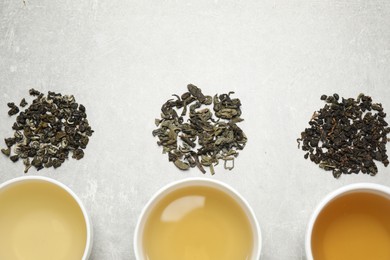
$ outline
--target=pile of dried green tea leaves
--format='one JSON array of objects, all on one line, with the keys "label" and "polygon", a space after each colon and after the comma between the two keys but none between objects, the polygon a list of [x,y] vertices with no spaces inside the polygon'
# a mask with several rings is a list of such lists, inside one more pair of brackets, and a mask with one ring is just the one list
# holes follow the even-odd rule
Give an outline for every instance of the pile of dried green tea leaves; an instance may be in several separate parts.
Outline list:
[{"label": "pile of dried green tea leaves", "polygon": [[309,122],[310,128],[306,128],[301,134],[301,138],[297,139],[299,148],[302,141],[302,150],[306,152],[305,156],[325,170],[332,171],[334,177],[338,178],[343,174],[357,174],[360,172],[373,176],[377,174],[378,170],[374,160],[381,161],[386,167],[389,163],[386,147],[388,141],[387,134],[390,133],[390,128],[385,120],[386,115],[381,104],[372,102],[372,98],[363,94],[359,95],[356,100],[352,98],[339,100],[339,95],[335,94],[331,96],[322,95],[321,99],[327,103],[323,108],[315,112]]},{"label": "pile of dried green tea leaves", "polygon": [[[70,152],[72,152],[72,157],[78,160],[84,157],[84,150],[89,142],[89,137],[93,135],[93,131],[89,125],[85,107],[81,104],[77,104],[73,95],[63,95],[49,91],[47,95],[45,95],[36,90],[32,89],[28,92],[35,97],[31,105],[17,116],[12,128],[15,132],[13,137],[5,139],[7,149],[1,149],[2,153],[7,156],[14,162],[22,159],[25,166],[25,174],[33,166],[38,170],[51,167],[58,168],[68,157]],[[11,116],[19,113],[19,108],[13,103],[8,103],[9,110],[8,114]],[[24,107],[28,104],[23,98],[20,103],[20,107]]]},{"label": "pile of dried green tea leaves", "polygon": [[[187,170],[191,167],[198,167],[202,173],[206,173],[204,167],[210,167],[211,174],[214,174],[214,166],[218,164],[219,160],[223,160],[225,169],[233,170],[234,164],[234,158],[238,156],[238,150],[242,150],[245,146],[247,139],[244,133],[236,124],[244,120],[241,117],[241,103],[239,99],[230,97],[235,92],[230,92],[227,94],[215,95],[214,97],[203,95],[201,89],[191,84],[187,85],[188,91],[180,96],[174,95],[175,99],[170,99],[163,104],[161,110],[161,119],[156,119],[156,123],[157,129],[152,132],[153,136],[159,137],[158,145],[163,147],[163,153],[167,153],[169,161],[173,162],[180,170]],[[213,117],[213,113],[208,107],[213,106],[215,118]],[[184,120],[188,115],[188,120]]]}]

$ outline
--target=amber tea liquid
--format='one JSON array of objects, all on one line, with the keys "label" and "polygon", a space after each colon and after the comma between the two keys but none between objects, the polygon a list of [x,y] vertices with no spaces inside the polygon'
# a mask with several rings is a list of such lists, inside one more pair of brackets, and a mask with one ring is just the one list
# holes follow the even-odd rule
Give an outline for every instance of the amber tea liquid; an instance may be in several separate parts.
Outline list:
[{"label": "amber tea liquid", "polygon": [[221,191],[211,187],[193,186],[178,189],[165,196],[153,209],[151,213],[147,218],[143,235],[144,254],[148,260],[252,260],[251,256],[253,248],[253,235],[250,222],[247,216],[239,204],[228,195]]},{"label": "amber tea liquid", "polygon": [[322,211],[319,215],[314,225],[312,236],[312,249],[314,260],[390,260],[390,199],[375,193],[363,192],[353,192],[344,195],[330,202]]}]

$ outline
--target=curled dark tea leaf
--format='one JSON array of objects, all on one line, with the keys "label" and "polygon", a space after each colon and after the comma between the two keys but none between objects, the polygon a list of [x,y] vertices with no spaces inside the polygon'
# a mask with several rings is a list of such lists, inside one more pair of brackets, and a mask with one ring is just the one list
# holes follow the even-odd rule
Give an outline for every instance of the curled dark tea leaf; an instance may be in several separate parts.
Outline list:
[{"label": "curled dark tea leaf", "polygon": [[4,139],[7,146],[7,147],[11,147],[16,143],[16,139],[11,137],[10,138],[6,138]]},{"label": "curled dark tea leaf", "polygon": [[77,159],[78,160],[82,159],[84,157],[84,153],[82,149],[78,149],[74,150],[72,157],[73,158]]},{"label": "curled dark tea leaf", "polygon": [[32,89],[29,90],[29,94],[32,96],[37,96],[41,94],[40,92],[32,88]]},{"label": "curled dark tea leaf", "polygon": [[22,107],[24,107],[28,104],[25,99],[26,98],[23,98],[20,103],[21,108]]},{"label": "curled dark tea leaf", "polygon": [[8,111],[8,115],[11,116],[15,115],[15,114],[19,113],[19,108],[12,102],[8,103],[7,102],[7,106],[11,109]]},{"label": "curled dark tea leaf", "polygon": [[13,162],[15,162],[19,160],[19,156],[17,155],[12,155],[11,157],[10,155],[10,160]]}]

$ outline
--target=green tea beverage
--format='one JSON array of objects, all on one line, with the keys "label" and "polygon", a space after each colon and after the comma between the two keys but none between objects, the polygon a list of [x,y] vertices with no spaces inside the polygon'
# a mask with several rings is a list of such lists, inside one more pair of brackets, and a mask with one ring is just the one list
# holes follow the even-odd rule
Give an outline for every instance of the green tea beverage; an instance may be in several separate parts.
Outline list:
[{"label": "green tea beverage", "polygon": [[191,186],[178,189],[165,196],[153,209],[146,221],[143,240],[145,259],[152,260],[252,260],[251,256],[253,248],[253,235],[250,222],[246,214],[237,202],[227,194],[215,188],[198,186]]},{"label": "green tea beverage", "polygon": [[9,260],[81,260],[83,256],[86,244],[86,224],[81,210],[75,199],[64,190],[51,183],[39,181],[25,181],[27,182],[16,183],[9,186],[0,191],[0,259]]}]

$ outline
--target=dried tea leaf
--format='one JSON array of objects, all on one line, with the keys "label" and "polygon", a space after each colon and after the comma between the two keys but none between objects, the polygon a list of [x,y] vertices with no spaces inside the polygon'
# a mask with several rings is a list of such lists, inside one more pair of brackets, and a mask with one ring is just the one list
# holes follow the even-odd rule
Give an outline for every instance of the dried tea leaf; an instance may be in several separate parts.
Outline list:
[{"label": "dried tea leaf", "polygon": [[19,160],[19,156],[17,155],[12,155],[14,156],[10,156],[10,160],[13,162],[15,162]]},{"label": "dried tea leaf", "polygon": [[10,148],[9,147],[6,149],[1,149],[1,152],[8,157],[10,156]]},{"label": "dried tea leaf", "polygon": [[189,164],[178,159],[174,161],[175,166],[182,170],[188,170],[190,168]]},{"label": "dried tea leaf", "polygon": [[[10,160],[15,162],[22,158],[25,165],[26,174],[32,166],[39,170],[45,167],[52,167],[56,168],[60,167],[69,156],[69,152],[73,152],[72,157],[78,160],[84,157],[84,150],[89,142],[89,138],[94,132],[89,125],[87,118],[85,107],[81,104],[76,103],[74,95],[64,95],[49,91],[46,95],[32,88],[28,93],[35,98],[28,107],[17,115],[16,121],[11,128],[15,130],[14,137],[6,138],[5,142],[8,148],[14,147],[14,151],[15,155],[10,156]],[[19,111],[14,103],[7,103],[13,113]],[[20,103],[21,108],[27,105],[27,101],[23,98]],[[10,151],[4,150],[3,153],[10,155]],[[30,157],[32,160],[30,164]]]},{"label": "dried tea leaf", "polygon": [[[238,155],[237,150],[242,150],[245,146],[247,139],[242,129],[236,125],[244,120],[241,117],[241,103],[239,99],[230,97],[235,92],[230,92],[227,94],[215,95],[214,98],[207,96],[202,93],[201,89],[194,85],[190,84],[187,87],[188,91],[180,95],[173,95],[174,99],[167,100],[162,106],[161,111],[161,119],[156,119],[155,123],[158,128],[153,131],[152,135],[158,138],[157,144],[162,147],[164,153],[168,154],[169,161],[172,161],[179,168],[187,169],[190,167],[198,167],[202,173],[206,173],[204,166],[210,168],[211,175],[215,173],[214,166],[218,164],[218,160],[225,160],[229,156],[233,158]],[[225,162],[226,169],[231,170],[235,165],[227,167]],[[214,114],[210,108],[206,106],[212,106]],[[188,116],[188,121],[183,117]],[[182,109],[181,113],[178,109]]]},{"label": "dried tea leaf", "polygon": [[20,103],[21,108],[22,107],[24,107],[28,104],[25,99],[26,98],[23,98]]},{"label": "dried tea leaf", "polygon": [[327,103],[322,108],[314,113],[309,123],[310,127],[305,129],[297,140],[299,149],[305,151],[304,157],[319,165],[319,167],[327,171],[332,171],[334,177],[338,178],[343,174],[357,174],[360,172],[373,176],[377,174],[378,170],[374,160],[381,161],[386,167],[389,163],[386,147],[388,139],[386,134],[390,133],[390,128],[385,120],[386,115],[383,111],[382,105],[378,103],[373,103],[372,98],[361,93],[356,100],[352,98],[340,98],[338,94],[334,94],[330,96],[323,95],[319,98]]}]

